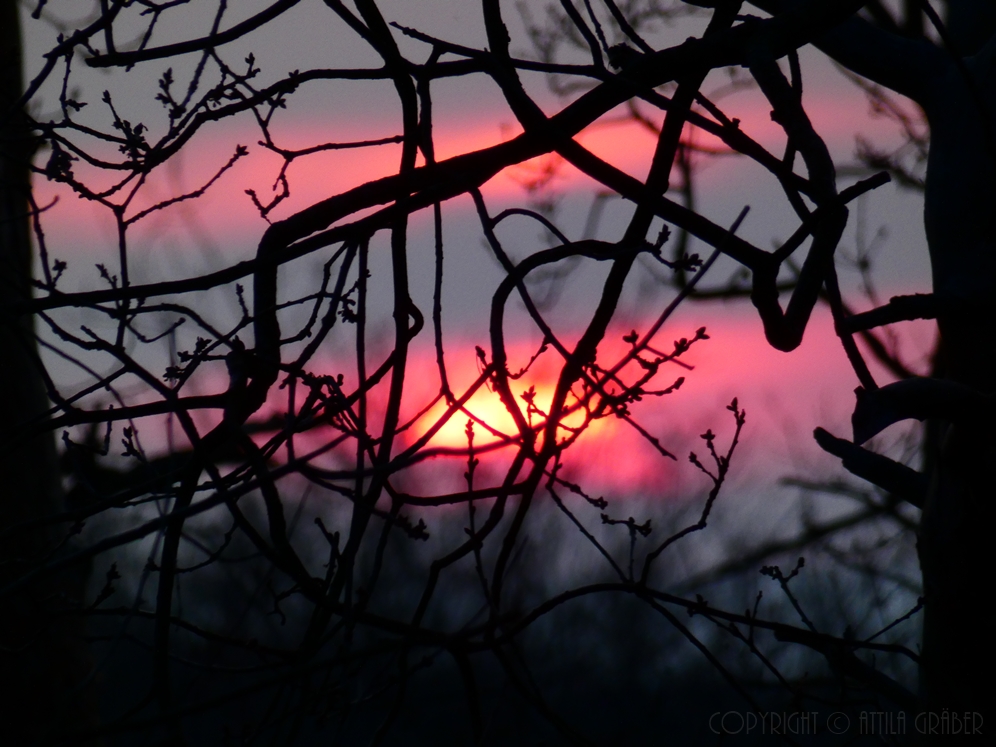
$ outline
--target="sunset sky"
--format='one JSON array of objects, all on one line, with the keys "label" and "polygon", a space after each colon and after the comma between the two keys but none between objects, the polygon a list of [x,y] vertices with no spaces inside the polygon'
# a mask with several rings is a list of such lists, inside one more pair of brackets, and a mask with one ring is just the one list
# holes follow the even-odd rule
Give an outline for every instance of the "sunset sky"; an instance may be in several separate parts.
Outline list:
[{"label": "sunset sky", "polygon": [[[659,335],[661,347],[706,325],[710,337],[683,358],[694,370],[675,367],[660,374],[661,389],[681,374],[687,381],[679,392],[641,404],[639,421],[679,457],[681,473],[688,479],[687,451],[707,427],[728,440],[733,422],[724,408],[735,395],[748,413],[744,450],[746,473],[770,479],[799,459],[830,466],[809,435],[817,423],[845,436],[856,382],[824,311],[817,312],[801,348],[788,355],[771,350],[748,303],[684,305]],[[204,198],[150,217],[134,228],[132,259],[136,281],[189,276],[250,257],[266,225],[244,192],[249,187],[267,199],[281,160],[261,147],[250,116],[204,128],[175,159],[150,180],[131,211],[198,186],[228,160],[237,144],[249,145],[250,155],[235,165]],[[484,246],[469,197],[445,203],[447,260],[444,320],[454,387],[467,386],[477,375],[474,345],[487,345],[487,302],[503,274]],[[330,92],[298,93],[288,111],[277,118],[272,132],[282,147],[299,148],[322,142],[379,138],[399,134],[399,115],[389,83],[341,83]],[[697,184],[700,211],[719,224],[729,225],[746,203],[752,209],[739,233],[765,249],[795,228],[774,180],[742,158],[719,157],[703,163]],[[375,66],[378,62],[342,28],[334,27],[322,3],[307,1],[242,47],[254,50],[267,80],[294,68]],[[896,142],[895,126],[872,115],[862,93],[815,55],[802,54],[807,113],[841,163],[850,161],[857,132],[881,146]],[[44,218],[50,254],[71,264],[62,289],[96,288],[95,261],[113,262],[115,251],[109,218],[57,185],[35,181],[39,204],[54,204]],[[496,144],[521,132],[496,89],[481,77],[438,84],[435,138],[438,159]],[[887,224],[881,263],[882,300],[895,293],[929,290],[919,199],[888,184],[866,200],[865,239]],[[653,492],[674,467],[660,459],[625,422],[605,421],[593,426],[573,452],[571,468],[585,473],[598,490]],[[291,197],[270,216],[277,221],[320,199],[396,171],[400,145],[315,154],[290,165]],[[557,168],[549,188],[559,201],[558,222],[570,238],[580,238],[596,187],[590,180],[563,163],[542,159],[504,171],[482,189],[491,212],[529,201],[521,184],[547,165]],[[82,98],[92,102],[81,116],[108,125],[98,97],[107,86],[135,120],[147,117],[155,137],[154,80],[167,65],[157,62],[138,67],[132,77],[85,72]],[[467,45],[484,45],[482,25],[475,12],[441,0],[408,4],[399,0],[381,4],[388,18]],[[644,177],[654,145],[653,135],[639,125],[605,120],[582,132],[579,142],[634,176]],[[578,335],[605,268],[577,267],[550,318],[567,341]],[[742,91],[717,99],[728,115],[740,118],[742,129],[778,154],[784,139],[757,92]],[[650,323],[674,296],[645,277],[632,282],[609,340]],[[431,219],[424,213],[412,218],[413,299],[425,311],[431,308]],[[411,366],[412,413],[434,397],[434,355],[428,329],[415,345]],[[498,232],[516,259],[538,246],[538,227],[511,219]],[[508,331],[514,358],[529,358],[541,335],[521,313]],[[501,430],[509,419],[493,395],[483,390],[470,404],[473,412]],[[311,281],[326,255],[299,261],[281,272],[289,288]],[[911,360],[921,365],[931,338],[929,324],[902,331]],[[615,202],[606,209],[599,236],[618,237],[630,208]],[[436,436],[435,445],[460,446],[466,418],[458,416]],[[564,105],[533,76],[526,79],[548,114]],[[55,32],[29,32],[29,71],[38,68],[37,54]],[[386,237],[376,237],[371,258],[373,273],[386,269]],[[554,375],[541,367],[534,381],[540,400],[549,397]],[[734,266],[721,261],[702,285],[721,284]],[[852,254],[858,228],[854,210],[842,250]],[[716,146],[714,139],[687,127],[685,137],[702,146]],[[525,54],[528,48],[522,29],[513,25],[513,47]],[[348,370],[348,357],[328,356],[329,368]],[[402,48],[422,57],[428,49],[404,38]],[[238,3],[230,21],[251,13],[255,5]],[[54,90],[45,89],[37,106],[50,109]],[[856,277],[841,264],[844,284],[853,290]],[[676,30],[661,36],[678,42],[686,35]],[[723,74],[715,73],[714,90],[725,84]],[[199,28],[194,6],[188,28]],[[446,467],[459,482],[459,467]],[[181,79],[183,63],[172,63]],[[854,295],[855,306],[868,304]]]}]

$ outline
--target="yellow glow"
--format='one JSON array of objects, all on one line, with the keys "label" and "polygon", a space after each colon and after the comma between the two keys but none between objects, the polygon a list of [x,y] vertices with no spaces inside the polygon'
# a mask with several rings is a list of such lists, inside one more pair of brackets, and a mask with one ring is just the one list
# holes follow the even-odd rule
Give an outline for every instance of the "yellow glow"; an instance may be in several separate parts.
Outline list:
[{"label": "yellow glow", "polygon": [[[480,423],[486,424],[503,435],[513,438],[519,434],[512,416],[496,392],[482,387],[471,398],[464,408],[481,422],[474,422],[474,438],[475,448],[501,440],[501,436],[493,434]],[[554,382],[514,382],[511,387],[523,416],[535,427],[541,427],[545,422],[545,416],[535,411],[530,414],[526,400],[521,396],[531,388],[535,393],[533,404],[543,413],[547,413],[556,387]],[[435,433],[429,442],[431,446],[461,449],[468,446],[466,429],[468,418],[466,413],[458,411]],[[559,430],[558,439],[564,439],[571,435],[569,430],[584,427],[586,414],[583,408],[577,408],[561,420],[563,428]],[[418,433],[424,433],[446,414],[447,408],[446,403],[440,402],[428,411],[418,422]],[[584,433],[602,435],[614,418],[610,417],[589,421]],[[576,403],[576,398],[568,396],[568,408]]]}]

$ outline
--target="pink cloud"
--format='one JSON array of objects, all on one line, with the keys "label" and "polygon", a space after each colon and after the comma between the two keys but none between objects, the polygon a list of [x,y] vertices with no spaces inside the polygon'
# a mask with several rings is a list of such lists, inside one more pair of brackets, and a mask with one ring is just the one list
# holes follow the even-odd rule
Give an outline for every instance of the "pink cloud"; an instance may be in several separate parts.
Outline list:
[{"label": "pink cloud", "polygon": [[[771,472],[786,467],[794,450],[816,460],[823,457],[808,435],[818,423],[845,435],[852,391],[857,384],[825,313],[818,311],[801,348],[788,356],[767,346],[752,310],[689,307],[664,329],[663,340],[692,336],[699,326],[706,326],[712,339],[696,344],[684,359],[694,371],[671,365],[659,376],[661,389],[680,375],[687,379],[680,390],[663,398],[649,397],[633,406],[634,418],[679,460],[666,459],[630,424],[611,417],[594,422],[566,455],[564,475],[584,481],[593,491],[672,496],[697,488],[703,478],[686,462],[689,450],[703,451],[699,434],[711,428],[725,444],[732,433],[732,417],[724,408],[734,396],[749,414],[734,470]],[[202,200],[180,204],[140,224],[138,238],[174,234],[181,246],[196,224],[249,256],[266,225],[243,190],[252,188],[266,202],[281,164],[280,158],[256,144],[258,132],[207,129],[192,140],[178,164],[150,180],[135,209],[200,186],[231,156],[237,142],[250,146],[250,155],[238,162]],[[291,195],[272,215],[276,220],[318,200],[397,171],[400,145],[321,152],[290,165]],[[62,185],[36,183],[40,204],[61,198],[44,216],[55,254],[99,243],[114,247],[113,225],[99,209],[72,196]],[[655,143],[653,134],[641,125],[597,123],[577,136],[581,144],[636,177],[645,175]],[[810,97],[807,107],[813,122],[835,152],[849,152],[856,130],[885,138],[890,134],[888,122],[866,118],[865,105],[856,99]],[[431,405],[437,385],[432,348],[415,345],[410,363],[404,418],[411,419],[425,407],[431,408],[399,438],[398,450],[412,444],[446,410],[441,404]],[[554,158],[544,157],[505,170],[484,187],[489,200],[519,200],[525,183],[554,167],[553,189],[565,192],[593,189],[591,180]],[[437,157],[441,159],[501,142],[519,131],[513,126],[502,129],[486,111],[454,128],[435,129]],[[756,95],[730,105],[726,113],[740,119],[742,129],[778,154],[784,136]],[[417,486],[419,474],[453,490],[462,488],[465,457],[440,454],[411,470],[407,483]],[[458,397],[479,373],[473,349],[482,340],[448,343],[451,382]],[[530,375],[513,386],[517,397],[533,385],[538,408],[545,409],[556,377],[557,353],[549,351]],[[281,147],[298,148],[324,142],[338,126],[288,120],[278,132]],[[514,436],[512,420],[494,394],[483,388],[467,403],[469,411],[499,431]],[[466,413],[457,413],[429,442],[430,448],[459,449],[465,444]],[[719,189],[738,161],[722,157],[702,172],[702,189]],[[634,318],[599,350],[603,365],[625,352],[621,335],[648,322]],[[501,449],[482,457],[480,480],[497,479],[511,449]],[[523,365],[536,348],[514,334],[509,344],[514,365]],[[331,439],[333,430],[325,427],[298,438],[299,452]],[[377,138],[395,134],[374,121],[367,130],[350,121],[351,136]],[[383,384],[369,395],[372,418],[381,417],[386,388]],[[719,146],[713,137],[689,128],[685,135],[703,146]],[[499,440],[477,424],[475,442],[479,448]],[[320,459],[347,466],[351,455],[339,450]],[[285,409],[284,393],[275,393],[269,411]],[[222,371],[212,388],[224,390]],[[209,427],[209,416],[203,413],[202,427]]]},{"label": "pink cloud", "polygon": [[[577,482],[593,496],[674,499],[707,493],[712,484],[687,461],[693,450],[708,464],[708,450],[699,435],[712,429],[722,453],[735,432],[732,414],[725,408],[735,396],[748,417],[730,475],[734,487],[791,473],[797,459],[831,469],[835,462],[821,452],[810,435],[817,424],[847,438],[856,378],[832,330],[828,313],[818,309],[801,348],[787,355],[768,346],[754,314],[692,308],[664,328],[654,346],[670,351],[672,338],[693,337],[697,328],[704,325],[710,338],[696,343],[681,359],[689,368],[667,363],[647,389],[663,390],[681,376],[686,380],[678,390],[661,397],[647,396],[629,407],[636,423],[677,459],[667,458],[628,422],[611,415],[593,422],[565,453],[562,477]],[[468,401],[465,410],[454,413],[422,448],[432,455],[392,477],[397,489],[419,494],[457,492],[465,488],[467,421],[474,417],[474,444],[479,461],[476,488],[499,484],[518,447],[501,443],[518,435],[513,421],[497,394],[484,384]],[[421,439],[448,412],[444,402],[436,400],[440,383],[432,345],[421,341],[410,350],[401,420],[410,426],[396,438],[393,455],[403,453]],[[534,389],[536,406],[545,413],[563,360],[551,347],[512,388],[522,412],[526,413],[525,391]],[[454,395],[461,397],[481,374],[474,341],[449,341],[446,369]],[[318,450],[343,434],[341,428],[323,425],[295,437],[296,455]],[[328,470],[349,470],[355,458],[355,439],[349,438],[341,446],[315,457],[314,464]],[[609,368],[630,349],[621,339],[630,326],[619,325],[599,349],[599,365]],[[369,431],[376,436],[382,421],[389,383],[386,377],[367,397]],[[344,375],[343,389],[348,396],[355,386],[355,366],[339,356],[334,364],[315,361],[313,372]],[[523,365],[536,350],[535,343],[510,332],[508,346],[511,370]],[[274,389],[267,407],[257,417],[264,419],[286,412],[288,389]],[[222,391],[225,385],[220,363],[215,371],[201,382],[198,391]],[[558,434],[561,440],[584,421],[583,414],[575,411]],[[201,429],[211,428],[219,414],[201,411],[197,418]],[[631,363],[620,375],[632,382],[642,369]],[[142,429],[149,435],[161,430],[161,425]],[[531,422],[541,424],[544,416],[534,413]],[[564,334],[563,341],[570,346],[576,337]],[[276,457],[282,461],[288,456],[283,448]],[[371,355],[371,368],[381,360]],[[631,320],[640,332],[640,320]]]},{"label": "pink cloud", "polygon": [[[839,464],[819,449],[810,435],[817,425],[847,438],[856,378],[835,336],[827,310],[818,307],[800,349],[786,355],[768,346],[752,308],[688,305],[666,324],[652,346],[670,352],[673,339],[694,337],[697,328],[705,326],[709,339],[696,342],[681,359],[685,366],[667,362],[646,389],[663,390],[682,376],[685,384],[665,397],[646,396],[629,406],[635,423],[677,459],[667,458],[630,423],[611,415],[593,422],[564,455],[562,477],[578,484],[592,497],[679,500],[707,495],[712,483],[687,460],[692,450],[708,465],[708,450],[700,435],[711,429],[722,454],[734,433],[733,415],[726,409],[734,396],[747,415],[740,446],[734,456],[724,500],[738,501],[744,489],[753,490],[789,473],[839,470]],[[431,455],[391,476],[395,489],[417,495],[456,493],[466,488],[466,422],[473,415],[476,455],[479,460],[475,488],[499,485],[517,447],[501,445],[504,436],[514,440],[518,431],[500,398],[485,384],[466,402],[467,412],[454,412],[422,449]],[[421,336],[412,347],[407,366],[401,422],[410,424],[396,439],[392,454],[397,456],[414,446],[447,412],[446,404],[437,400],[439,381],[432,341]],[[533,388],[536,407],[545,413],[563,360],[552,347],[511,387],[521,409],[526,412],[524,393]],[[447,372],[453,393],[460,398],[480,376],[476,345],[488,342],[456,336],[447,342]],[[635,316],[615,323],[598,351],[598,365],[610,369],[630,348],[621,338],[632,329],[645,333],[650,317]],[[227,382],[223,362],[206,363],[183,391],[183,396],[224,392]],[[349,396],[356,387],[355,363],[340,350],[334,359],[315,358],[310,368],[313,374],[344,375],[343,390]],[[355,462],[356,440],[352,437],[315,457],[311,464],[323,469],[348,472]],[[296,456],[319,450],[344,434],[341,427],[323,424],[294,437]],[[521,328],[508,330],[509,369],[518,371],[536,351],[538,340]],[[138,420],[142,441],[151,456],[166,451],[164,416]],[[388,376],[367,395],[369,431],[376,438],[383,419],[389,383]],[[288,411],[288,388],[273,388],[268,404],[253,420],[281,417]],[[217,423],[221,412],[204,410],[192,412],[202,434]],[[910,333],[906,342],[926,348],[931,339],[929,322]],[[577,342],[579,328],[558,333],[569,348]],[[642,370],[632,363],[619,374],[631,383]],[[577,411],[564,424],[569,428],[582,425],[584,417]],[[368,371],[380,364],[384,351],[369,354]],[[280,463],[290,455],[284,446],[274,456]],[[174,425],[175,443],[181,446],[187,441]],[[273,434],[261,433],[255,437],[261,445]],[[889,380],[879,368],[874,372],[882,383]],[[298,406],[307,392],[297,387]],[[533,413],[533,423],[542,423],[543,414]],[[561,428],[560,439],[570,432]]]},{"label": "pink cloud", "polygon": [[[151,176],[135,198],[127,214],[131,215],[163,200],[200,187],[234,154],[236,143],[248,146],[251,154],[242,159],[199,200],[179,204],[146,219],[138,229],[138,237],[161,236],[163,231],[173,231],[182,242],[186,223],[198,222],[212,235],[243,243],[255,240],[267,226],[244,191],[252,188],[264,204],[273,198],[282,158],[257,144],[261,136],[253,127],[207,127],[190,141],[178,157]],[[291,195],[271,213],[271,219],[281,219],[317,201],[397,171],[401,145],[387,144],[371,147],[318,152],[294,161],[287,170]],[[807,97],[807,112],[833,152],[844,157],[852,151],[854,134],[859,131],[882,142],[895,136],[887,120],[871,118],[861,94],[856,91],[843,95]],[[647,127],[610,116],[581,132],[577,138],[586,148],[635,177],[644,178],[654,151],[655,136]],[[36,178],[35,187],[41,205],[60,199],[44,218],[54,244],[79,244],[79,225],[93,225],[101,241],[113,240],[113,223],[103,210],[76,198],[66,187]],[[505,170],[485,184],[484,191],[492,199],[513,200],[524,197],[524,185],[551,174],[550,187],[559,192],[591,191],[599,186],[556,156],[544,156]],[[521,132],[506,111],[480,112],[453,125],[444,122],[433,130],[437,158],[443,159],[499,143]],[[340,138],[356,140],[386,138],[398,133],[379,120],[368,123],[306,120],[287,118],[274,131],[277,144],[285,148],[305,148]],[[736,96],[725,107],[729,116],[739,118],[741,129],[778,155],[784,147],[784,133],[770,118],[770,107],[757,94]],[[697,157],[706,167],[697,182],[704,190],[717,189],[744,160],[727,157],[708,159]],[[705,148],[725,149],[714,136],[689,126],[684,137]],[[84,178],[90,173],[80,164],[77,171]]]}]

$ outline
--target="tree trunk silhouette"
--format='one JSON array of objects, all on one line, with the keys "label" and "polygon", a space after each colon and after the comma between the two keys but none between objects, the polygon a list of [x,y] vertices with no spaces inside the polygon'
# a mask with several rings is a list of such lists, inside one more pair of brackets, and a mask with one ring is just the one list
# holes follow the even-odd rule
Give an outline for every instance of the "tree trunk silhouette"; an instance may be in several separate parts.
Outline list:
[{"label": "tree trunk silhouette", "polygon": [[[0,741],[11,745],[34,744],[65,728],[76,729],[94,721],[95,709],[85,682],[90,669],[77,618],[61,614],[78,608],[85,578],[80,573],[30,585],[19,593],[4,596],[0,602],[0,670],[9,686],[0,701]],[[0,427],[7,438],[49,409],[32,317],[11,315],[8,307],[31,297],[32,257],[29,202],[30,178],[29,165],[34,146],[26,120],[15,106],[23,91],[20,33],[16,0],[1,0],[0,7],[0,230]],[[56,526],[37,526],[37,522],[58,513],[62,507],[61,481],[52,432],[25,439],[18,448],[0,453],[0,530],[11,530],[0,544],[0,586],[5,586],[31,565],[53,551],[58,542]]]},{"label": "tree trunk silhouette", "polygon": [[[924,584],[924,624],[921,686],[922,708],[936,715],[944,710],[981,713],[991,725],[993,671],[992,616],[983,599],[992,585],[993,557],[991,548],[996,508],[992,466],[996,453],[996,433],[986,416],[996,383],[991,355],[996,343],[996,28],[996,5],[988,2],[949,0],[947,19],[929,18],[942,38],[942,46],[935,46],[918,34],[914,37],[883,33],[856,17],[829,34],[817,45],[851,70],[913,99],[923,108],[930,126],[924,216],[932,272],[934,301],[941,340],[931,396],[894,404],[893,420],[914,416],[916,408],[932,407],[938,421],[933,436],[925,441],[924,461],[928,486],[917,544]],[[972,401],[959,413],[940,404],[945,392],[951,392],[954,384]],[[906,12],[920,15],[926,3],[912,3]]]},{"label": "tree trunk silhouette", "polygon": [[[957,53],[979,54],[966,60],[966,66],[949,65],[943,78],[937,80],[926,108],[931,130],[924,213],[935,293],[938,300],[942,380],[965,384],[984,397],[996,395],[996,381],[991,356],[996,344],[996,159],[992,113],[996,102],[996,40],[991,10],[987,19],[977,18],[974,33],[986,28],[990,38],[984,50],[967,37],[954,39]],[[996,451],[996,430],[979,414],[970,421],[948,423],[935,459],[921,525],[919,548],[925,595],[923,690],[928,710],[936,712],[947,706],[955,711],[983,712],[992,724],[993,647],[989,641],[993,620],[984,600],[993,576],[992,534],[996,515],[996,491],[991,470]],[[952,13],[952,31],[956,28],[957,13]]]}]

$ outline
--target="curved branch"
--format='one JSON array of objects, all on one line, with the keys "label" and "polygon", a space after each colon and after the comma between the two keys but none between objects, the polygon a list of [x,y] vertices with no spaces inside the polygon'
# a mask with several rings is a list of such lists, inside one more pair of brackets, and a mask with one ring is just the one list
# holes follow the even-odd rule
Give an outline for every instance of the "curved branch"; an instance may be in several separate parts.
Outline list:
[{"label": "curved branch", "polygon": [[851,473],[875,485],[918,508],[922,508],[927,490],[927,479],[925,475],[888,458],[865,449],[858,445],[834,436],[822,428],[815,428],[814,437],[821,448],[829,453],[842,459],[842,465]]},{"label": "curved branch", "polygon": [[912,294],[914,295],[896,296],[890,298],[888,304],[865,312],[847,317],[842,324],[843,329],[849,332],[859,332],[894,323],[904,321],[934,319],[938,316],[940,304],[934,294]]},{"label": "curved branch", "polygon": [[259,28],[277,17],[297,4],[301,0],[279,0],[272,6],[252,17],[222,32],[210,36],[149,49],[103,54],[87,58],[86,63],[92,68],[130,66],[140,62],[166,58],[188,53],[201,51],[232,42]]},{"label": "curved branch", "polygon": [[930,418],[959,422],[984,421],[996,415],[996,396],[980,392],[966,385],[954,381],[928,378],[911,378],[871,391],[860,388],[856,390],[857,402],[852,418],[852,424],[855,443],[864,443],[892,424],[908,419],[924,420]]},{"label": "curved branch", "polygon": [[[951,61],[943,51],[925,38],[910,39],[877,27],[865,19],[853,15],[812,40],[814,45],[849,70],[922,104],[927,97],[931,81],[944,73]],[[755,6],[771,14],[778,14],[816,4],[810,0],[748,0]]]}]

